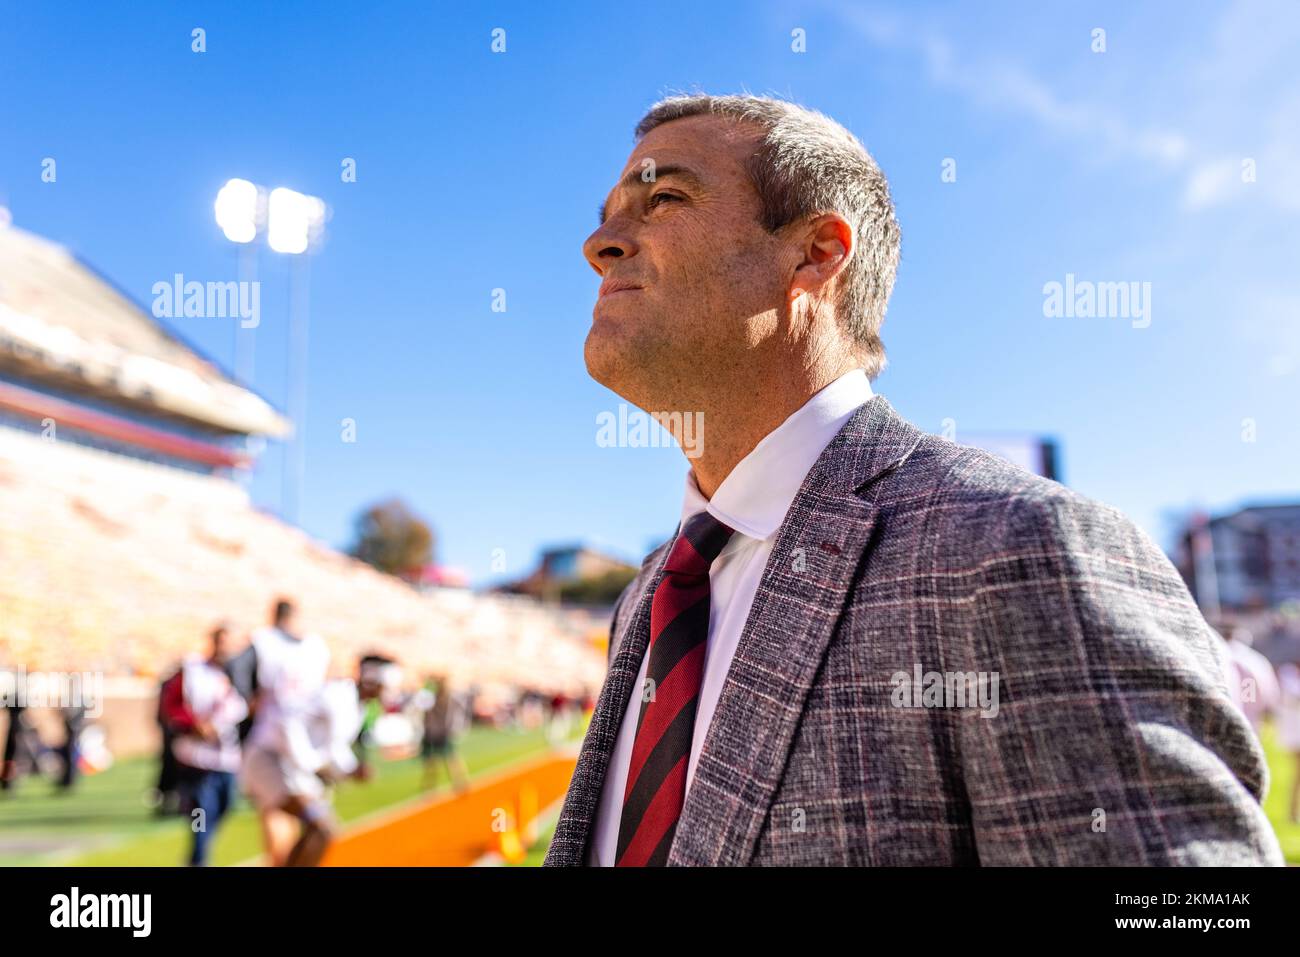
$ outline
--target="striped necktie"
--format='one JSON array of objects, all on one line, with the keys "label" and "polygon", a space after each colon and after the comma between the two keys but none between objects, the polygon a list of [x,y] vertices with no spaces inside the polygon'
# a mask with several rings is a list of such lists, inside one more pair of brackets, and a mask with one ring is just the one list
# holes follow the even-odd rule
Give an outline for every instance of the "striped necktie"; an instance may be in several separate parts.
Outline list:
[{"label": "striped necktie", "polygon": [[705,511],[687,519],[666,560],[663,576],[652,598],[649,657],[644,693],[627,778],[617,846],[616,866],[665,866],[685,797],[687,770],[705,658],[709,623],[710,597],[709,568],[734,532]]}]

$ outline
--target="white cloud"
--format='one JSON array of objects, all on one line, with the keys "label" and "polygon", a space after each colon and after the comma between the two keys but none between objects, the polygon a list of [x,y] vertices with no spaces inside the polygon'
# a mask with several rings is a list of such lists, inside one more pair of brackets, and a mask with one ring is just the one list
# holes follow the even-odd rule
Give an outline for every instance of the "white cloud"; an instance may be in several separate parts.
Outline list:
[{"label": "white cloud", "polygon": [[1232,158],[1226,158],[1201,163],[1192,170],[1187,179],[1183,197],[1184,207],[1188,209],[1200,209],[1219,204],[1229,199],[1235,190],[1246,186],[1240,179],[1240,162]]},{"label": "white cloud", "polygon": [[[1300,55],[1300,16],[1291,0],[1241,0],[1226,7],[1217,21],[1206,24],[1210,53],[1186,66],[1171,56],[1169,62],[1144,64],[1144,74],[1130,77],[1107,100],[1101,91],[1091,91],[1088,97],[1067,97],[1008,56],[997,51],[964,53],[943,32],[893,10],[838,7],[840,16],[875,46],[916,54],[932,84],[954,92],[980,108],[1020,115],[1054,137],[1087,143],[1089,155],[1112,161],[1131,159],[1152,162],[1181,179],[1182,209],[1193,212],[1244,199],[1260,199],[1287,210],[1300,209],[1300,75],[1293,66]],[[1126,91],[1141,88],[1152,102],[1168,104],[1167,117],[1158,127],[1133,118]],[[1243,159],[1255,159],[1257,182],[1247,183],[1241,177]]]},{"label": "white cloud", "polygon": [[949,39],[927,27],[907,22],[893,12],[869,11],[857,6],[841,9],[841,15],[875,45],[914,52],[922,58],[929,78],[936,86],[954,91],[983,108],[1021,114],[1054,134],[1069,138],[1083,138],[1115,157],[1133,156],[1171,165],[1181,162],[1189,149],[1185,138],[1175,130],[1136,127],[1128,122],[1113,107],[1064,99],[1038,78],[1015,63],[996,57],[961,58]]}]

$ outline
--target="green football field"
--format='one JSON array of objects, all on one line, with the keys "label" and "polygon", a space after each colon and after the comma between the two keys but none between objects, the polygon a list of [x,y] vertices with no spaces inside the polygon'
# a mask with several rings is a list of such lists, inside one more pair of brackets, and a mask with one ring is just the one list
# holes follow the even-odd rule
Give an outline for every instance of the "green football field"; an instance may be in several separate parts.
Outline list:
[{"label": "green football field", "polygon": [[1264,803],[1264,809],[1278,837],[1288,865],[1300,865],[1300,824],[1289,821],[1288,812],[1291,792],[1297,771],[1295,757],[1286,753],[1277,745],[1274,730],[1271,725],[1265,724],[1261,735],[1270,770],[1270,787]]},{"label": "green football field", "polygon": [[[25,779],[16,793],[0,794],[0,865],[44,865],[167,866],[186,862],[190,843],[188,820],[179,816],[158,817],[146,806],[145,796],[156,778],[158,765],[154,757],[124,760],[102,773],[82,778],[73,794],[63,794],[42,779]],[[420,760],[412,759],[376,762],[374,778],[366,782],[343,782],[335,792],[335,807],[341,822],[352,822],[449,789],[441,769],[433,791],[423,788]],[[472,779],[527,760],[549,750],[544,731],[474,727],[460,741],[460,751]],[[262,850],[257,818],[243,799],[227,817],[213,842],[212,864],[225,865],[254,861]],[[528,863],[539,863],[545,847],[535,849]]]}]

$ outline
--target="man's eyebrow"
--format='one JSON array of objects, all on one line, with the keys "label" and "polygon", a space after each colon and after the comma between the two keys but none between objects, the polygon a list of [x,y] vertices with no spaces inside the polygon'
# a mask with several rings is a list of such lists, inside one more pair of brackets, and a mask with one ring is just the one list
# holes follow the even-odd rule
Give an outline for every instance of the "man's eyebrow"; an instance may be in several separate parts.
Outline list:
[{"label": "man's eyebrow", "polygon": [[[654,168],[654,179],[643,185],[650,185],[668,177],[674,177],[685,181],[697,189],[704,189],[703,183],[699,176],[690,168],[677,164],[667,164]],[[642,177],[644,170],[634,169],[625,175],[619,186],[626,188],[633,188],[643,184]],[[602,202],[598,208],[598,222],[603,225],[606,219],[606,203]]]}]

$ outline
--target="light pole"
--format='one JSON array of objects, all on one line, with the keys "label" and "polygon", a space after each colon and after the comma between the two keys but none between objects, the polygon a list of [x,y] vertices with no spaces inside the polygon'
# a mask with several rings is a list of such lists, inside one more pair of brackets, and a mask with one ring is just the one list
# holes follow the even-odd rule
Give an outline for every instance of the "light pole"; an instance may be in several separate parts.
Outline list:
[{"label": "light pole", "polygon": [[[280,186],[269,191],[245,179],[230,179],[221,189],[214,204],[217,222],[227,239],[239,246],[240,282],[256,282],[257,260],[254,242],[264,232],[271,250],[294,257],[289,278],[288,411],[294,428],[282,473],[281,510],[284,520],[297,524],[302,495],[305,462],[306,370],[310,305],[310,270],[308,254],[319,245],[328,209],[322,200]],[[235,323],[234,360],[236,377],[251,389],[255,370],[255,327],[246,329]]]},{"label": "light pole", "polygon": [[320,243],[326,214],[326,206],[322,200],[282,187],[271,190],[268,201],[268,243],[274,251],[291,256],[289,299],[289,414],[295,426],[286,466],[282,475],[282,497],[284,518],[297,525],[303,492],[305,468],[305,426],[307,398],[307,357],[310,311],[310,263],[308,254]]},{"label": "light pole", "polygon": [[[249,181],[242,179],[230,179],[218,192],[214,207],[217,222],[227,239],[236,245],[238,252],[238,271],[241,284],[251,284],[257,282],[257,261],[254,243],[265,221],[265,192]],[[255,371],[255,327],[244,328],[243,323],[236,321],[233,326],[233,367],[237,379],[251,388],[253,384]]]}]

